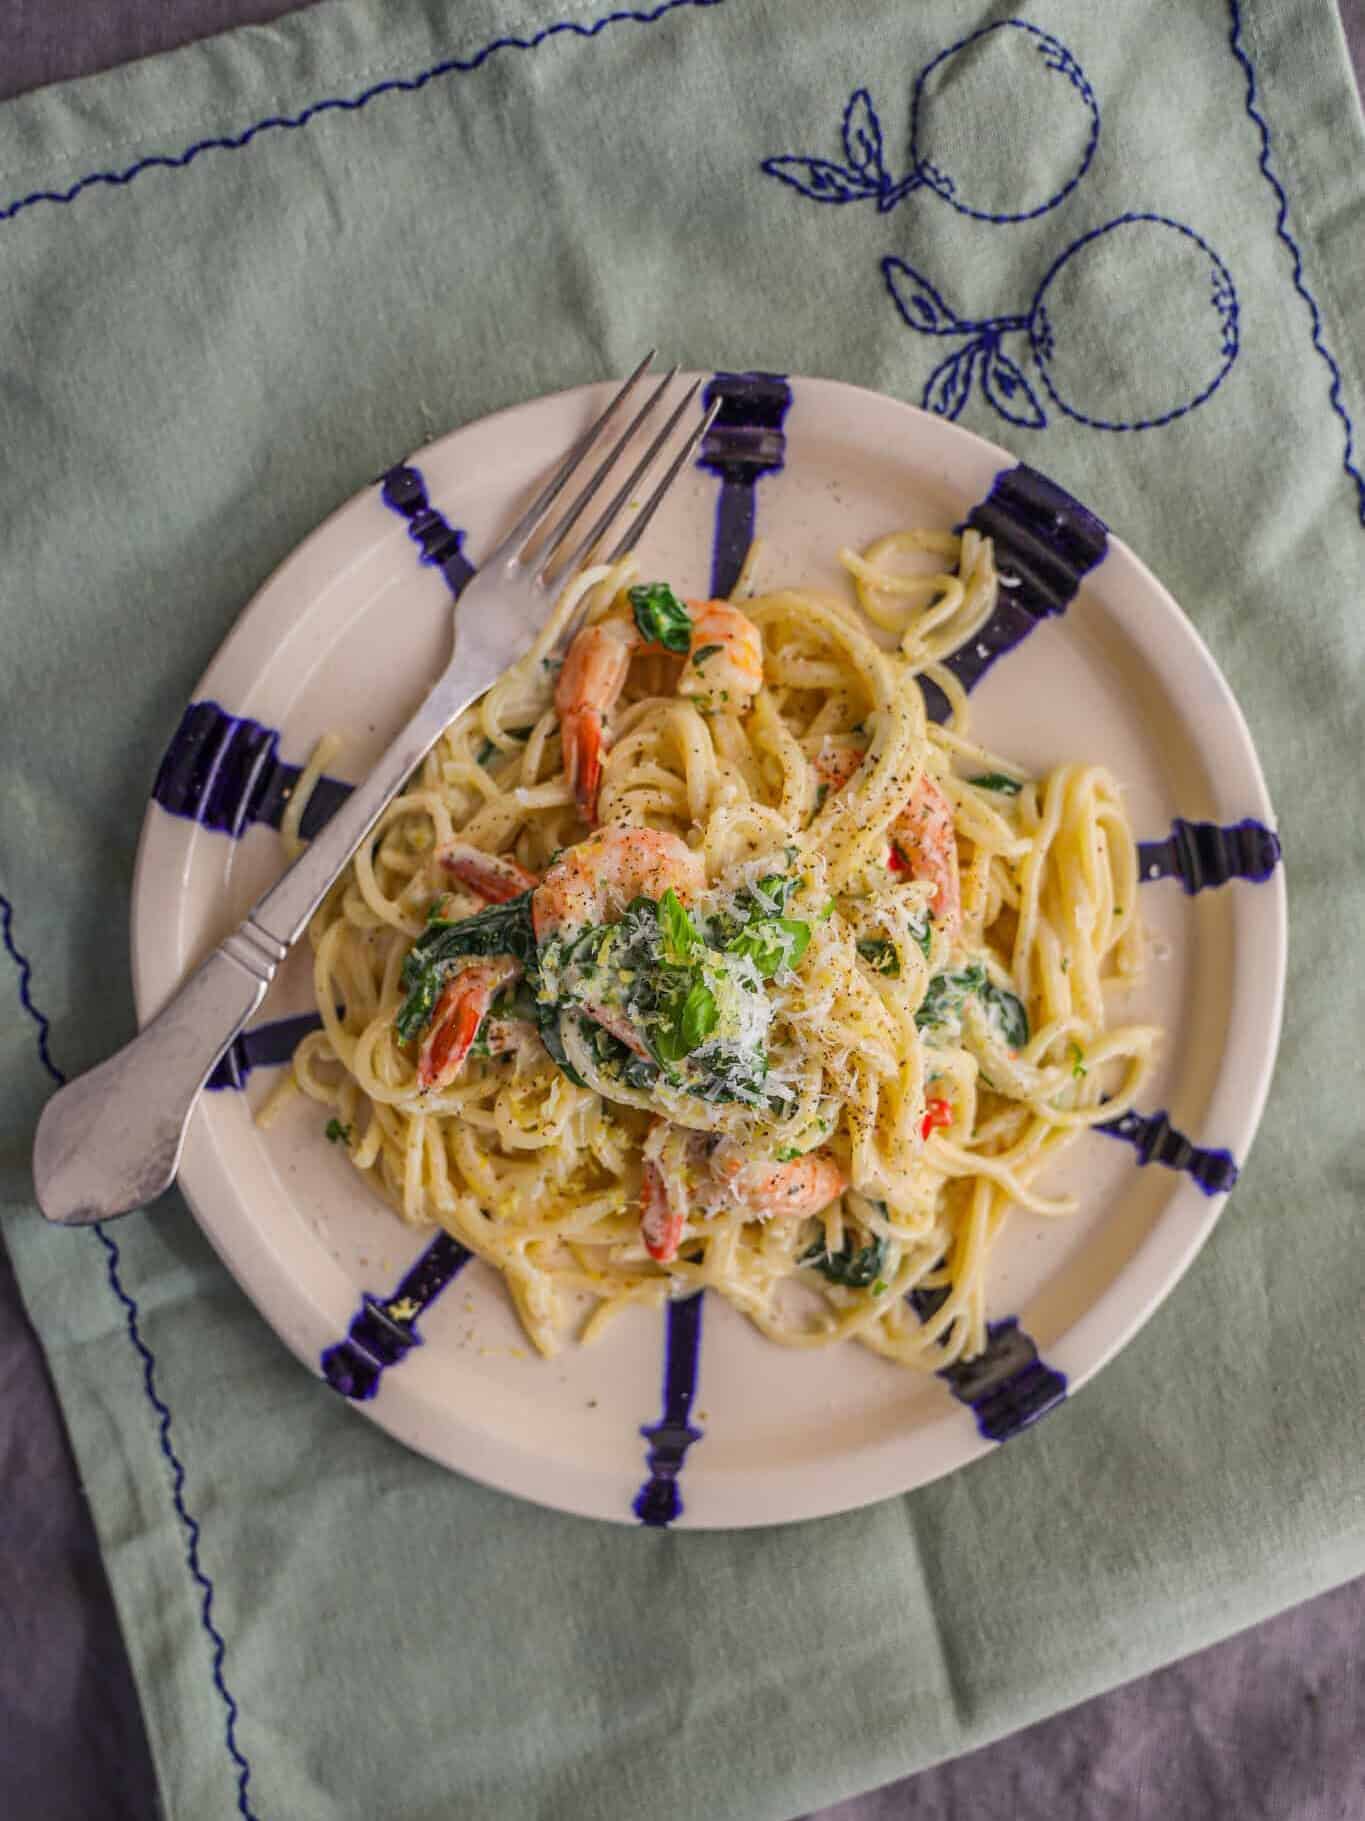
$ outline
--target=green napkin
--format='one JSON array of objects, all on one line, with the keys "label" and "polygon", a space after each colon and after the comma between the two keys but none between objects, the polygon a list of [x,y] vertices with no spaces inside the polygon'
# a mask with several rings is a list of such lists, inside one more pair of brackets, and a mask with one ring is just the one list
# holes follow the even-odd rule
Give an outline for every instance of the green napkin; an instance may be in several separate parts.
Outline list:
[{"label": "green napkin", "polygon": [[[1365,488],[1354,452],[1365,292],[1362,127],[1331,0],[1029,6],[1020,24],[942,0],[684,0],[612,11],[605,0],[338,3],[0,109],[0,363],[5,429],[0,865],[13,1000],[3,1026],[5,1234],[62,1395],[129,1644],[172,1817],[785,1817],[959,1751],[1197,1646],[1365,1568],[1358,1140],[1362,828],[1354,759]],[[432,434],[539,392],[623,372],[652,340],[687,365],[838,375],[953,414],[1075,490],[1156,568],[1207,638],[1249,717],[1282,819],[1295,926],[1285,1039],[1262,1135],[1215,1236],[1170,1302],[1092,1387],[968,1472],[847,1518],[735,1536],[612,1528],[519,1505],[402,1451],[292,1361],[216,1262],[178,1197],[96,1234],[49,1231],[31,1208],[31,1127],[56,1073],[88,1067],[132,1032],[125,917],[135,840],[157,761],[204,665],[259,582],[329,511]]]}]

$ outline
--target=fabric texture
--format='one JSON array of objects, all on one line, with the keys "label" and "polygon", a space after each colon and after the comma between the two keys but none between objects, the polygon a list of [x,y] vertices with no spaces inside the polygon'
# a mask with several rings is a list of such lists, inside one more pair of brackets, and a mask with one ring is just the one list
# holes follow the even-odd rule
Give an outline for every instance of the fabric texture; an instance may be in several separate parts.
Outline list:
[{"label": "fabric texture", "polygon": [[[1134,6],[1099,23],[1079,0],[966,19],[960,6],[712,0],[615,11],[592,5],[365,6],[348,1],[9,105],[0,114],[7,431],[0,885],[16,996],[3,1028],[6,1238],[60,1390],[129,1642],[168,1815],[612,1816],[785,1817],[981,1742],[1357,1573],[1365,1562],[1359,1412],[1365,1405],[1353,1096],[1361,831],[1339,800],[1363,637],[1355,601],[1365,504],[1354,426],[1361,412],[1361,120],[1330,5]],[[1254,1153],[1218,1231],[1176,1294],[1097,1382],[1028,1435],[951,1480],[847,1518],[736,1536],[621,1531],[528,1508],[404,1454],[295,1366],[216,1263],[178,1197],[93,1235],[52,1233],[31,1211],[31,1126],[56,1074],[88,1067],[132,1031],[125,914],[136,833],[159,754],[208,658],[257,584],[328,511],[428,436],[534,393],[619,371],[652,339],[689,365],[834,374],[952,413],[1073,488],[1157,569],[1207,638],[1247,713],[1280,814],[1292,895],[1290,1004],[1276,1085]],[[966,332],[928,336],[940,308]]]}]

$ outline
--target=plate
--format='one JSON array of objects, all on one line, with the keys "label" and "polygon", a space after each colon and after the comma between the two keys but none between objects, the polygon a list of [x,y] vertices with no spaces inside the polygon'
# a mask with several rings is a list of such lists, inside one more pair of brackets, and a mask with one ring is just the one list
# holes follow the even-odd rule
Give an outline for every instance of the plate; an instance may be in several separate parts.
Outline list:
[{"label": "plate", "polygon": [[[715,1296],[623,1313],[594,1344],[545,1361],[531,1353],[495,1273],[444,1236],[403,1226],[323,1136],[321,1108],[297,1098],[268,1131],[252,1121],[312,1010],[307,947],[288,958],[254,1026],[229,1051],[191,1121],[179,1182],[205,1233],[266,1320],[333,1395],[438,1462],[526,1499],[606,1520],[707,1527],[765,1524],[830,1514],[916,1487],[1004,1444],[1027,1448],[1029,1427],[1081,1387],[1154,1311],[1207,1238],[1246,1156],[1267,1091],[1281,1019],[1287,905],[1268,795],[1245,723],[1209,652],[1156,578],[1082,506],[1010,455],[954,425],[856,387],[823,380],[719,374],[709,382],[724,404],[698,462],[676,486],[642,549],[646,567],[692,595],[725,591],[753,534],[763,542],[756,584],[843,585],[834,552],[900,526],[977,523],[993,532],[1006,587],[997,617],[953,660],[972,692],[972,728],[993,748],[1039,771],[1071,757],[1104,761],[1121,778],[1139,839],[1152,961],[1121,1015],[1160,1021],[1168,1032],[1148,1101],[1111,1131],[1087,1133],[1043,1180],[1081,1195],[1079,1215],[1052,1223],[1014,1212],[991,1261],[991,1343],[982,1361],[933,1377],[898,1368],[853,1345],[812,1353],[775,1347]],[[466,427],[425,448],[332,516],[261,589],[212,662],[167,749],[141,836],[131,923],[138,1015],[145,1023],[282,869],[276,825],[291,782],[324,731],[346,742],[309,814],[326,814],[383,749],[449,654],[451,600],[541,474],[606,401],[602,385],[545,398]]]}]

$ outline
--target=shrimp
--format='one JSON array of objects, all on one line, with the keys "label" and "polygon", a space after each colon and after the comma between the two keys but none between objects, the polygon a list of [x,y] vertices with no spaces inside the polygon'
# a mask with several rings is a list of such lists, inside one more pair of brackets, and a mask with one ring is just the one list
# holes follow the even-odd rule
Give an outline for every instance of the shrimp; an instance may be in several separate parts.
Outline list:
[{"label": "shrimp", "polygon": [[[569,646],[556,686],[555,707],[560,718],[565,769],[584,821],[594,827],[605,742],[605,721],[623,691],[632,658],[650,644],[631,619],[616,615],[582,628]],[[763,652],[760,630],[741,611],[722,601],[686,602],[691,622],[689,650],[677,688],[683,696],[727,697],[743,705],[759,690],[763,679]]]},{"label": "shrimp", "polygon": [[537,886],[537,878],[508,857],[492,855],[461,842],[448,842],[437,851],[435,858],[441,868],[490,903],[506,902]]},{"label": "shrimp", "polygon": [[532,896],[532,921],[538,945],[556,936],[571,936],[586,928],[608,922],[639,895],[659,900],[670,887],[684,903],[706,888],[704,859],[676,835],[647,828],[609,825],[567,850],[550,868]]},{"label": "shrimp", "polygon": [[710,1159],[712,1178],[725,1186],[736,1204],[757,1219],[803,1217],[820,1212],[844,1191],[848,1179],[830,1154],[816,1150],[784,1162],[749,1160],[735,1141],[723,1138]]},{"label": "shrimp", "polygon": [[828,1153],[814,1152],[783,1162],[750,1160],[733,1140],[723,1139],[711,1149],[706,1135],[671,1126],[668,1121],[656,1117],[645,1143],[640,1207],[642,1240],[649,1255],[664,1264],[676,1257],[686,1221],[693,1209],[704,1217],[733,1209],[752,1219],[803,1218],[826,1208],[848,1186],[844,1173]]},{"label": "shrimp", "polygon": [[[908,870],[912,878],[934,885],[930,907],[933,914],[952,937],[960,927],[961,897],[956,838],[951,804],[938,783],[926,773],[920,774],[904,808],[890,826],[893,838],[888,865],[893,872]],[[837,791],[861,766],[864,756],[856,747],[827,743],[814,762],[821,781]]]},{"label": "shrimp", "polygon": [[418,1058],[418,1082],[423,1092],[446,1087],[460,1073],[495,995],[520,975],[522,966],[512,957],[497,957],[471,962],[447,983],[438,1001]]}]

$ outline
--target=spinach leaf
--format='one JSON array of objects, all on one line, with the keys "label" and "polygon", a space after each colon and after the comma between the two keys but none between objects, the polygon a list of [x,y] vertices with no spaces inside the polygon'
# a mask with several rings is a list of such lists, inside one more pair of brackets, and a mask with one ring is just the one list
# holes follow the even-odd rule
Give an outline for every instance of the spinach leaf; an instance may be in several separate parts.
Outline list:
[{"label": "spinach leaf", "polygon": [[803,956],[810,940],[810,924],[800,920],[779,917],[758,920],[750,924],[727,944],[726,953],[745,956],[753,961],[762,979],[766,981],[785,968],[794,968]]},{"label": "spinach leaf", "polygon": [[922,1002],[915,1015],[916,1027],[923,1030],[940,1023],[960,1012],[967,998],[982,989],[986,983],[985,968],[979,964],[972,964],[959,972],[941,973],[931,977]]},{"label": "spinach leaf", "polygon": [[712,643],[699,648],[692,656],[693,667],[700,669],[707,659],[723,650],[723,645]]},{"label": "spinach leaf", "polygon": [[674,653],[685,654],[690,647],[692,624],[688,610],[665,582],[635,585],[627,592],[637,628],[644,639]]},{"label": "spinach leaf", "polygon": [[500,904],[493,905],[469,917],[455,921],[436,918],[429,922],[404,961],[401,980],[406,996],[394,1023],[401,1040],[407,1042],[419,1034],[430,1020],[453,961],[468,956],[510,955],[521,961],[529,973],[535,969],[536,947],[530,907],[531,891]]},{"label": "spinach leaf", "polygon": [[886,938],[861,938],[856,942],[857,951],[873,968],[875,972],[888,977],[898,977],[901,972],[900,960],[894,944]]},{"label": "spinach leaf", "polygon": [[1000,773],[988,773],[972,777],[967,781],[975,787],[1012,796],[1019,794],[1022,787],[1019,781]]},{"label": "spinach leaf", "polygon": [[980,990],[981,1000],[987,1011],[996,1021],[1006,1045],[1014,1051],[1023,1047],[1029,1042],[1029,1023],[1026,1009],[1017,996],[987,980]]},{"label": "spinach leaf", "polygon": [[850,1239],[846,1238],[844,1246],[832,1254],[823,1240],[815,1242],[799,1259],[798,1263],[811,1265],[832,1283],[852,1288],[868,1288],[880,1279],[888,1251],[888,1243],[882,1236],[873,1236],[867,1244],[855,1250]]}]

